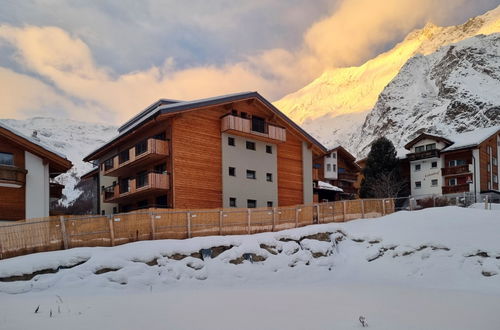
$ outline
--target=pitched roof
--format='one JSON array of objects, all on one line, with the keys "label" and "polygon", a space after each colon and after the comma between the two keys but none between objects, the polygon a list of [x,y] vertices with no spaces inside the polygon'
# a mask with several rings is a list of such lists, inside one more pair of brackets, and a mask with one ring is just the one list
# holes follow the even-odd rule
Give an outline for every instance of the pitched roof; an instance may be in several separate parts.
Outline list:
[{"label": "pitched roof", "polygon": [[201,108],[253,98],[257,99],[279,116],[282,119],[299,132],[308,140],[319,148],[324,152],[326,149],[323,145],[294,122],[257,92],[242,92],[240,93],[230,94],[214,97],[189,101],[181,101],[168,104],[161,104],[155,107],[153,105],[160,103],[158,101],[148,108],[128,121],[118,129],[119,134],[113,138],[107,143],[92,152],[83,159],[86,161],[91,160],[93,156],[105,148],[111,143],[115,142],[134,129],[159,115],[166,114],[171,114],[194,110]]},{"label": "pitched roof", "polygon": [[48,160],[51,167],[56,171],[65,172],[71,168],[73,164],[66,158],[66,156],[54,150],[37,139],[27,136],[23,134],[11,127],[0,121],[0,135],[12,140],[17,144],[30,151],[30,152]]},{"label": "pitched roof", "polygon": [[471,131],[462,133],[458,133],[450,135],[446,137],[454,143],[441,151],[445,152],[474,147],[480,144],[487,139],[496,133],[500,133],[500,126],[492,126],[494,127],[482,128]]}]

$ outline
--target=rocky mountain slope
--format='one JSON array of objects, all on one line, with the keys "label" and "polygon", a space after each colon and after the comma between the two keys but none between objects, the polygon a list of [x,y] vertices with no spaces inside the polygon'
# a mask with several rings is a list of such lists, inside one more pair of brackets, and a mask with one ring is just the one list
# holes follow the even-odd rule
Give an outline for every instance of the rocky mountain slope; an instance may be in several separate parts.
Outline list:
[{"label": "rocky mountain slope", "polygon": [[68,205],[80,195],[81,191],[75,188],[80,176],[92,168],[92,164],[86,163],[82,161],[83,157],[110,139],[117,134],[116,127],[92,123],[82,122],[66,119],[61,119],[38,117],[34,117],[26,120],[0,119],[4,123],[24,134],[28,136],[32,135],[33,131],[37,131],[37,137],[41,143],[66,156],[74,165],[72,169],[66,173],[59,176],[56,180],[66,186],[63,191],[64,197],[61,203],[64,205]]},{"label": "rocky mountain slope", "polygon": [[480,127],[488,127],[500,124],[500,32],[486,36],[479,35],[451,45],[443,47],[429,55],[416,55],[408,60],[398,74],[381,93],[375,106],[358,132],[353,134],[352,149],[363,155],[367,153],[371,142],[377,137],[385,136],[395,143],[396,148],[400,148],[414,136],[422,131],[446,135],[467,131]]},{"label": "rocky mountain slope", "polygon": [[[319,77],[308,85],[296,92],[288,95],[274,104],[327,145],[340,143],[344,145],[350,140],[353,133],[359,131],[366,116],[374,106],[378,97],[385,87],[398,73],[404,64],[413,56],[418,54],[427,55],[436,51],[441,47],[476,35],[500,32],[500,7],[472,19],[461,25],[445,27],[440,27],[429,23],[423,28],[412,32],[400,43],[392,49],[357,67],[335,68],[326,71]],[[357,153],[352,146],[348,146],[353,152]]]}]

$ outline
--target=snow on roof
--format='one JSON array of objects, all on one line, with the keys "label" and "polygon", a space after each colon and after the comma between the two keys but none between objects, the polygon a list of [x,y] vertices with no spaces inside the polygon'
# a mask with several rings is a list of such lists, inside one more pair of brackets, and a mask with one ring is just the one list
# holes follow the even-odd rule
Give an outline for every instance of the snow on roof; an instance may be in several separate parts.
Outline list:
[{"label": "snow on roof", "polygon": [[0,122],[0,128],[2,128],[30,142],[43,148],[48,151],[57,155],[62,158],[67,159],[67,157],[43,143],[39,140],[32,137],[29,137],[9,126],[1,121]]},{"label": "snow on roof", "polygon": [[320,181],[318,181],[318,189],[329,190],[341,192],[344,190],[336,186],[330,184],[326,182]]},{"label": "snow on roof", "polygon": [[456,133],[445,137],[454,142],[452,145],[442,150],[445,151],[449,151],[471,147],[476,146],[491,136],[500,131],[500,126],[492,126],[494,127],[482,128],[476,129],[472,131],[461,133]]}]

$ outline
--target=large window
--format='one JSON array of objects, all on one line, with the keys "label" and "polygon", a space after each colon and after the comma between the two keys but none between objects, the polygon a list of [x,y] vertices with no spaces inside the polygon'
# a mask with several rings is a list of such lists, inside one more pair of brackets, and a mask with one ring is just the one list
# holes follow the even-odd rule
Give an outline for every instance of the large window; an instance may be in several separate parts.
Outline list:
[{"label": "large window", "polygon": [[251,123],[252,121],[252,131],[263,133],[266,133],[266,127],[264,118],[263,118],[256,116],[252,116]]},{"label": "large window", "polygon": [[145,140],[140,142],[135,146],[135,150],[136,156],[137,156],[146,152],[147,150],[147,140]]},{"label": "large window", "polygon": [[129,179],[127,178],[123,178],[125,179],[120,179],[119,186],[120,190],[119,188],[120,195],[121,194],[128,192],[129,192]]},{"label": "large window", "polygon": [[14,164],[14,157],[12,153],[10,153],[0,152],[0,165],[8,165],[13,166]]},{"label": "large window", "polygon": [[148,173],[145,171],[138,173],[137,177],[136,178],[136,187],[139,188],[143,187],[148,185]]},{"label": "large window", "polygon": [[426,150],[432,150],[436,149],[436,144],[434,143],[430,144],[427,144],[425,147]]},{"label": "large window", "polygon": [[419,147],[415,147],[415,151],[416,153],[425,151],[425,146],[417,146]]},{"label": "large window", "polygon": [[457,166],[466,165],[467,163],[467,161],[463,160],[452,160],[448,162],[449,166],[449,167],[453,167]]},{"label": "large window", "polygon": [[104,161],[104,170],[108,170],[112,169],[114,165],[113,158],[111,158]]},{"label": "large window", "polygon": [[130,157],[130,154],[128,148],[127,150],[121,151],[119,154],[119,163],[121,164],[126,162],[129,161]]}]

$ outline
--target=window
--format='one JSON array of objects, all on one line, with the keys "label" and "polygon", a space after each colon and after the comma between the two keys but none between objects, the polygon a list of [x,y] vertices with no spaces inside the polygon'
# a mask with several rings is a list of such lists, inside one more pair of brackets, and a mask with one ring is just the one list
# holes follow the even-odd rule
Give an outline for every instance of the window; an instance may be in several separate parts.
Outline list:
[{"label": "window", "polygon": [[266,181],[271,182],[273,181],[273,177],[272,173],[266,173]]},{"label": "window", "polygon": [[267,203],[267,207],[273,207],[273,202],[272,201],[268,201]]},{"label": "window", "polygon": [[231,110],[231,114],[234,116],[237,116],[238,115],[238,111],[236,109],[232,109],[234,110]]},{"label": "window", "polygon": [[235,172],[235,168],[233,167],[229,167],[228,170],[229,176],[236,176]]},{"label": "window", "polygon": [[268,145],[266,145],[266,153],[272,154],[272,146]]},{"label": "window", "polygon": [[121,164],[126,162],[129,161],[130,157],[130,154],[128,148],[127,150],[121,151],[119,154],[119,163]]},{"label": "window", "polygon": [[327,164],[327,172],[331,172],[331,168],[332,170],[331,165],[331,164]]},{"label": "window", "polygon": [[235,207],[237,206],[236,202],[236,198],[232,197],[229,198],[229,203],[230,207]]},{"label": "window", "polygon": [[431,186],[435,187],[436,186],[438,185],[438,180],[436,179],[432,179],[431,182]]},{"label": "window", "polygon": [[436,148],[436,144],[434,143],[430,144],[427,144],[425,147],[426,151],[431,150],[437,149]]},{"label": "window", "polygon": [[448,162],[449,166],[449,167],[453,167],[457,166],[466,165],[467,163],[467,161],[463,160],[452,160]]},{"label": "window", "polygon": [[0,165],[8,165],[13,166],[14,164],[14,157],[12,153],[8,153],[0,152]]},{"label": "window", "polygon": [[331,158],[331,154],[327,154],[326,157],[327,158]]},{"label": "window", "polygon": [[112,169],[114,165],[113,158],[111,158],[104,161],[104,170],[106,171]]},{"label": "window", "polygon": [[138,173],[136,179],[136,187],[139,188],[143,187],[148,185],[148,173],[145,171],[141,171],[143,172]]},{"label": "window", "polygon": [[487,165],[487,172],[491,172],[491,165],[489,162]]},{"label": "window", "polygon": [[252,150],[256,150],[255,143],[256,142],[246,141],[246,149]]},{"label": "window", "polygon": [[154,167],[154,171],[161,174],[166,173],[166,164],[164,163],[160,164],[159,164]]},{"label": "window", "polygon": [[420,171],[421,169],[421,164],[417,164],[414,166],[415,170],[416,171]]},{"label": "window", "polygon": [[335,173],[336,169],[336,164],[331,165],[333,166],[333,170]]},{"label": "window", "polygon": [[248,170],[247,169],[246,174],[247,179],[256,179],[256,172],[253,170]]},{"label": "window", "polygon": [[453,186],[457,185],[457,180],[456,178],[452,178],[448,180],[448,184],[449,186]]},{"label": "window", "polygon": [[332,158],[336,158],[336,153],[334,152],[331,154]]},{"label": "window", "polygon": [[431,168],[437,168],[437,162],[432,162],[431,164]]},{"label": "window", "polygon": [[135,149],[136,156],[140,155],[146,152],[147,150],[147,140],[144,140],[136,144]]},{"label": "window", "polygon": [[228,137],[228,145],[231,146],[235,146],[235,141],[234,137]]},{"label": "window", "polygon": [[256,200],[254,200],[248,199],[247,202],[247,208],[256,208],[257,204]]},{"label": "window", "polygon": [[493,181],[494,183],[498,183],[498,176],[494,174],[493,175]]},{"label": "window", "polygon": [[421,181],[416,181],[415,183],[415,187],[416,189],[420,189],[421,187]]},{"label": "window", "polygon": [[119,192],[120,194],[125,193],[129,191],[129,179],[127,178],[123,178],[125,179],[120,179],[119,186]]},{"label": "window", "polygon": [[492,160],[494,166],[497,166],[498,164],[497,158],[495,157],[493,157]]},{"label": "window", "polygon": [[419,147],[415,147],[415,151],[416,153],[425,151],[425,146],[417,146]]},{"label": "window", "polygon": [[266,125],[264,118],[263,118],[256,116],[252,116],[251,120],[252,124],[252,131],[263,133],[266,133]]}]

